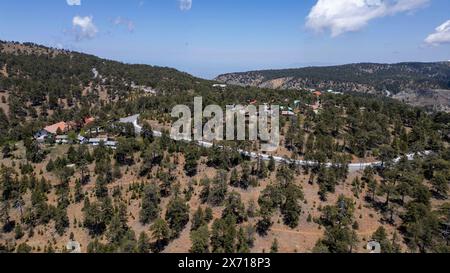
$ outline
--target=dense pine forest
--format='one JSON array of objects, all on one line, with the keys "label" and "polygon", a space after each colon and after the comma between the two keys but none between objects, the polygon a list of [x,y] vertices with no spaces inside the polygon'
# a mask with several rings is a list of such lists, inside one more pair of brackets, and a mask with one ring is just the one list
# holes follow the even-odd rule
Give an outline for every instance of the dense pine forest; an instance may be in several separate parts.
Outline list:
[{"label": "dense pine forest", "polygon": [[[414,252],[450,252],[450,205],[448,198],[450,179],[450,113],[430,112],[383,96],[348,92],[341,94],[324,93],[319,97],[308,90],[278,90],[230,85],[224,88],[213,87],[214,82],[197,78],[171,68],[125,64],[75,52],[54,49],[27,43],[0,42],[0,144],[1,148],[0,187],[0,252],[68,252],[67,242],[79,242],[82,252],[113,252],[140,253],[161,252],[228,253],[269,252],[309,252],[332,253],[367,252],[365,245],[372,240],[379,242],[384,253]],[[258,143],[245,141],[215,143],[212,148],[199,147],[195,143],[177,142],[170,138],[167,131],[173,121],[170,114],[174,105],[183,104],[193,107],[194,97],[202,96],[204,105],[246,105],[253,101],[291,107],[295,115],[281,117],[282,144],[269,161],[250,159],[237,150],[258,151]],[[69,144],[55,144],[55,138],[40,144],[34,137],[36,132],[48,125],[63,121],[81,125],[86,117],[95,117],[94,123],[72,127],[67,133]],[[100,130],[118,143],[115,150],[104,145],[92,146],[75,143],[76,136],[97,137]],[[448,76],[445,71],[431,78],[418,66],[414,73],[419,82],[431,82],[437,86],[448,84]],[[138,134],[130,124],[117,124],[118,119],[138,113],[143,129]],[[318,164],[307,166],[275,162],[273,156],[314,161]],[[348,169],[349,163],[381,161],[382,165],[355,172]],[[369,83],[373,80],[361,74],[356,80]],[[397,78],[404,78],[405,69],[398,68]],[[161,137],[154,136],[153,130],[163,131]]]},{"label": "dense pine forest", "polygon": [[368,63],[360,63],[335,66],[322,66],[287,69],[254,71],[224,74],[217,77],[218,81],[237,85],[279,89],[290,89],[299,90],[311,88],[344,92],[357,92],[383,95],[393,98],[411,105],[423,107],[431,111],[443,111],[450,112],[450,62],[419,63],[414,62],[390,64]]},{"label": "dense pine forest", "polygon": [[291,78],[295,80],[306,79],[312,85],[320,85],[328,82],[327,88],[341,89],[337,86],[347,83],[352,83],[355,85],[365,85],[370,87],[377,91],[382,91],[387,90],[391,92],[396,93],[406,89],[428,88],[435,89],[450,89],[450,62],[437,62],[435,63],[408,63],[388,64],[366,63],[343,65],[339,66],[317,67],[309,67],[293,69],[269,70],[254,71],[221,75],[217,78],[223,78],[225,81],[230,80],[234,77],[241,77],[256,78],[261,77],[263,81],[268,81],[283,78]]}]

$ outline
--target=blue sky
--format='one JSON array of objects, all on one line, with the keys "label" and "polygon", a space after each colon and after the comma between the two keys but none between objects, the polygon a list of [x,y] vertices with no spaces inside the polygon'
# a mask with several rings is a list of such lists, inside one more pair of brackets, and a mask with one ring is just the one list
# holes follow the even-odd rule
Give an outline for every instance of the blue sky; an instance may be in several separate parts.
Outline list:
[{"label": "blue sky", "polygon": [[446,0],[261,0],[56,0],[0,0],[0,39],[36,43],[80,51],[111,59],[132,63],[140,63],[173,67],[204,78],[211,78],[221,73],[259,69],[297,67],[313,65],[327,65],[360,62],[441,61],[450,60],[450,1]]}]

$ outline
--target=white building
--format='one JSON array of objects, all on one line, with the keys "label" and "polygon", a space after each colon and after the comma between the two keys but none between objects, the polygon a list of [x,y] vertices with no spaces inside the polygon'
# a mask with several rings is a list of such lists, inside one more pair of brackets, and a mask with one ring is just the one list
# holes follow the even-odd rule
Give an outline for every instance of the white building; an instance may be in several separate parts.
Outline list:
[{"label": "white building", "polygon": [[105,143],[109,140],[106,138],[93,138],[89,139],[88,143],[93,146],[97,146],[101,144],[99,143]]},{"label": "white building", "polygon": [[66,250],[70,252],[71,253],[81,253],[81,246],[79,242],[75,241],[69,241],[66,245]]},{"label": "white building", "polygon": [[60,144],[66,144],[70,141],[69,140],[67,135],[58,135],[60,136],[56,136],[55,141],[55,143]]}]

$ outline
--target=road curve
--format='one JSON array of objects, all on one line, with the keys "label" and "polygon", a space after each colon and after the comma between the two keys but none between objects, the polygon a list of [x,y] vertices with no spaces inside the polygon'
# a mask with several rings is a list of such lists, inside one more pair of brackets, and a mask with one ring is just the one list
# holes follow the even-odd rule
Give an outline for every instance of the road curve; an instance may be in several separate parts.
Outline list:
[{"label": "road curve", "polygon": [[[349,171],[352,172],[363,170],[369,167],[378,167],[382,165],[382,161],[376,161],[374,162],[370,162],[352,163],[348,164]],[[264,161],[270,161],[270,155],[246,151],[239,149],[238,152],[253,159],[257,159],[259,158]],[[424,151],[426,152],[406,154],[407,160],[413,160],[415,156],[426,156],[432,153],[430,151]],[[295,160],[294,163],[300,166],[313,166],[317,164],[317,162],[313,161]],[[284,157],[274,156],[275,162],[280,163],[292,163],[292,160]],[[215,145],[209,142],[203,141],[196,141],[197,145],[207,148],[211,148]],[[134,127],[136,132],[139,133],[142,131],[142,126],[138,125],[137,117],[132,123]],[[158,131],[153,131],[153,135],[156,137],[162,137],[162,132]],[[394,163],[398,163],[403,157],[399,157],[393,160]],[[325,167],[331,167],[334,165],[331,163],[325,163]],[[191,141],[187,139],[186,141]]]}]

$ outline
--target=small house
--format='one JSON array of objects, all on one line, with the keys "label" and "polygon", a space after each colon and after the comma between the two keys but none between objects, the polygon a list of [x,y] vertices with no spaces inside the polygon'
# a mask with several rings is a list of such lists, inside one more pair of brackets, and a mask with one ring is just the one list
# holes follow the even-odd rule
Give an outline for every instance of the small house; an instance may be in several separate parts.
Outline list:
[{"label": "small house", "polygon": [[55,143],[60,144],[66,144],[70,141],[69,140],[67,135],[58,135],[57,137],[56,135],[55,142]]},{"label": "small house", "polygon": [[45,140],[49,137],[49,133],[47,131],[43,130],[40,130],[36,133],[35,133],[34,137],[37,142],[41,143],[45,142]]},{"label": "small house", "polygon": [[94,127],[96,128],[91,128],[87,131],[91,134],[99,134],[104,132],[104,130],[100,127]]},{"label": "small house", "polygon": [[70,128],[69,124],[68,124],[65,122],[61,122],[51,125],[48,126],[44,128],[44,130],[51,134],[56,135],[59,131],[63,133],[67,132]]},{"label": "small house", "polygon": [[143,91],[148,94],[153,94],[153,95],[157,94],[157,91],[151,87],[145,87],[141,89],[143,90]]},{"label": "small house", "polygon": [[101,143],[105,143],[109,140],[106,138],[90,138],[92,139],[88,139],[90,140],[88,141],[90,145],[97,146],[101,145],[99,144]]},{"label": "small house", "polygon": [[282,111],[282,115],[285,116],[295,116],[295,113],[292,111]]},{"label": "small house", "polygon": [[71,253],[81,253],[81,246],[79,242],[75,241],[69,241],[66,246],[66,250]]},{"label": "small house", "polygon": [[115,141],[106,141],[105,144],[105,146],[110,148],[112,149],[116,149],[117,145],[117,142]]},{"label": "small house", "polygon": [[87,117],[85,118],[84,119],[84,126],[86,126],[95,122],[96,119],[93,117]]},{"label": "small house", "polygon": [[80,135],[78,135],[77,140],[80,144],[84,144],[88,143],[88,139]]},{"label": "small house", "polygon": [[313,91],[313,96],[314,94],[317,98],[318,97],[322,96],[322,93],[319,91],[315,91],[314,93]]}]

